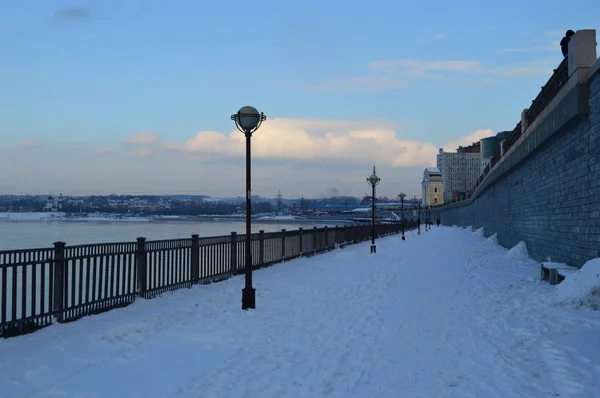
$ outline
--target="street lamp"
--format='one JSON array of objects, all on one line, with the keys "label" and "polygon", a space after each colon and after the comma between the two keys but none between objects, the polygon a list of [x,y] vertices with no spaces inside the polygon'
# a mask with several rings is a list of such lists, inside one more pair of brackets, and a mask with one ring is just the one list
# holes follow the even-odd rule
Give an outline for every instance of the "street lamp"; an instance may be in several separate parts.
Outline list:
[{"label": "street lamp", "polygon": [[253,132],[255,132],[266,118],[263,112],[259,113],[257,109],[251,106],[243,106],[237,113],[232,115],[231,118],[235,123],[238,130],[244,134],[246,138],[246,230],[245,253],[245,286],[242,290],[242,310],[255,309],[255,290],[252,285],[252,265],[251,242],[251,137]]},{"label": "street lamp", "polygon": [[397,196],[400,198],[401,202],[401,206],[402,222],[402,240],[405,240],[405,236],[404,221],[404,216],[403,201],[406,196],[406,194],[405,193],[401,193]]},{"label": "street lamp", "polygon": [[418,219],[417,223],[418,227],[418,235],[420,235],[421,216],[421,201],[419,201],[418,204]]},{"label": "street lamp", "polygon": [[375,238],[375,186],[380,182],[380,178],[376,174],[376,170],[374,165],[373,168],[373,174],[367,178],[367,182],[372,186],[372,243],[370,249],[370,253],[372,254],[376,253]]}]

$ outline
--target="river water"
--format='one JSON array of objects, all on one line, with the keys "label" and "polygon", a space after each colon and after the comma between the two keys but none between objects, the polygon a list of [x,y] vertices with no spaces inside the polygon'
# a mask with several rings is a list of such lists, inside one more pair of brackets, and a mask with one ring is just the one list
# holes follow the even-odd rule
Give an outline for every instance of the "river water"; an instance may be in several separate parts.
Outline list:
[{"label": "river water", "polygon": [[[0,250],[9,250],[51,247],[54,241],[63,241],[70,245],[115,242],[130,242],[135,241],[137,237],[144,237],[149,240],[188,238],[193,234],[198,234],[202,237],[225,235],[234,232],[245,234],[245,221],[217,221],[199,220],[197,221],[171,221],[139,222],[48,221],[0,221]],[[260,231],[273,232],[285,229],[289,231],[296,230],[301,227],[305,229],[327,225],[331,226],[335,224],[290,222],[285,221],[279,222],[270,221],[264,222],[253,220],[252,225],[252,233]]]}]

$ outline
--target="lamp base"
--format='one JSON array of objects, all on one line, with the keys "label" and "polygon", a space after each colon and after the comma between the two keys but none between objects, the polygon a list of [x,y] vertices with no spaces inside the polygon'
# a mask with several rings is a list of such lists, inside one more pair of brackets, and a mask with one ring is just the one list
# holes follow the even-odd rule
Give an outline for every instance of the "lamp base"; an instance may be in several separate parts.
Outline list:
[{"label": "lamp base", "polygon": [[405,240],[405,236],[403,234],[402,239],[403,240]]},{"label": "lamp base", "polygon": [[246,287],[242,289],[242,310],[253,309],[255,309],[255,289],[251,287]]},{"label": "lamp base", "polygon": [[370,254],[375,254],[376,252],[376,245],[371,245],[370,248]]}]

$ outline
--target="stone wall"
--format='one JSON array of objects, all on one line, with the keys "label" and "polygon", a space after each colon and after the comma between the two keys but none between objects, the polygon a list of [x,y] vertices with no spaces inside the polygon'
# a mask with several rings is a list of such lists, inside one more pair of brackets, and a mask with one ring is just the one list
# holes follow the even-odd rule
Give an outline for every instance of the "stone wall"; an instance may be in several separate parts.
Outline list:
[{"label": "stone wall", "polygon": [[544,116],[545,120],[532,126],[524,138],[502,164],[498,164],[495,176],[486,176],[492,181],[482,185],[470,199],[431,210],[434,218],[440,215],[442,224],[483,227],[486,236],[497,233],[499,241],[503,246],[512,247],[520,241],[525,241],[531,257],[540,261],[550,260],[580,266],[591,258],[600,257],[600,74],[599,61],[585,71],[585,81],[565,88],[561,96]]}]

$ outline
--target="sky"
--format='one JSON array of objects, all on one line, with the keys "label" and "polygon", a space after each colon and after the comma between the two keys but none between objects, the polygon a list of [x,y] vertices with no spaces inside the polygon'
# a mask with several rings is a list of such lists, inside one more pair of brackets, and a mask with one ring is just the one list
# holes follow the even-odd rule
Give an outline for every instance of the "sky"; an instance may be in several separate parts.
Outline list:
[{"label": "sky", "polygon": [[252,105],[268,117],[252,139],[252,194],[273,198],[280,191],[285,198],[349,195],[360,196],[371,192],[366,180],[375,164],[380,179],[377,196],[418,195],[424,167],[435,165],[435,155],[442,146],[447,152],[503,130],[512,130],[520,119],[521,111],[530,104],[562,58],[558,43],[567,29],[595,29],[600,6],[596,0],[526,2],[509,0],[499,3],[464,0],[433,0],[408,3],[391,1],[307,1],[300,2],[223,0],[218,2],[140,0],[36,1],[0,1],[0,194],[200,194],[232,197],[245,195],[245,141],[229,117],[244,105]]}]

